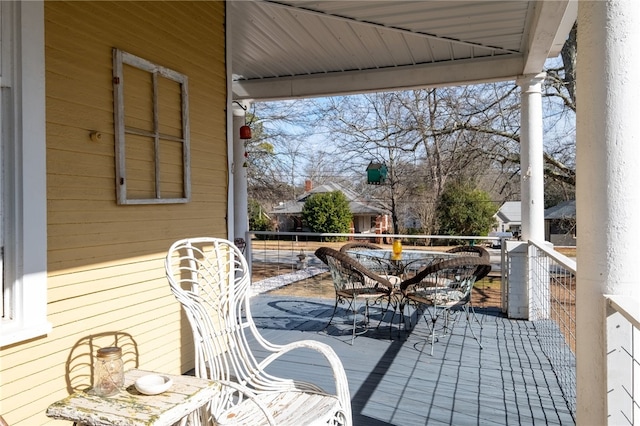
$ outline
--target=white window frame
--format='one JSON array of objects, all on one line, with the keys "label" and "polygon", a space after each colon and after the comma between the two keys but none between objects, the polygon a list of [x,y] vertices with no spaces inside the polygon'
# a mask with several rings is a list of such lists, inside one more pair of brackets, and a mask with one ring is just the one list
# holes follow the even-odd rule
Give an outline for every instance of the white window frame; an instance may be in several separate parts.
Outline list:
[{"label": "white window frame", "polygon": [[[113,54],[114,121],[115,129],[116,159],[116,183],[118,204],[153,204],[186,203],[190,201],[191,195],[190,172],[190,135],[188,89],[188,79],[186,75],[153,63],[147,60],[115,48]],[[155,162],[155,198],[129,198],[127,194],[127,176],[125,148],[127,134],[149,137],[154,140]],[[124,99],[125,83],[123,69],[125,64],[150,73],[153,80],[153,131],[126,127],[125,122],[125,112]],[[182,143],[183,187],[183,197],[175,198],[167,198],[163,197],[160,185],[160,171],[159,144],[161,139]],[[171,80],[179,84],[181,89],[181,103],[182,137],[161,134],[159,130],[158,101],[158,76]]]},{"label": "white window frame", "polygon": [[2,175],[1,180],[2,212],[3,278],[3,315],[0,321],[0,347],[48,334],[53,327],[47,320],[47,278],[46,167],[45,81],[44,26],[44,1],[2,2],[0,4],[0,17],[2,30],[0,42],[1,65],[0,72],[0,138]]}]

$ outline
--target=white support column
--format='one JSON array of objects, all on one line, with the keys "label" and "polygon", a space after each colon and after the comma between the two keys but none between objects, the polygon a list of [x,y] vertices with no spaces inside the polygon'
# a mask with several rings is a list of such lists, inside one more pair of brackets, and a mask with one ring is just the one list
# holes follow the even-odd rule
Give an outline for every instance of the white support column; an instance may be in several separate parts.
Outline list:
[{"label": "white support column", "polygon": [[526,241],[530,239],[538,241],[544,241],[544,187],[543,164],[543,129],[541,91],[541,86],[546,74],[542,74],[522,76],[516,82],[521,88],[521,127],[520,136],[521,176],[521,197],[522,240]]},{"label": "white support column", "polygon": [[225,19],[226,35],[225,40],[226,86],[227,95],[226,102],[226,134],[227,176],[228,187],[227,190],[227,211],[226,215],[227,223],[226,229],[227,239],[233,240],[235,231],[235,225],[234,220],[235,216],[234,209],[235,202],[234,179],[234,149],[235,135],[237,135],[237,130],[235,130],[234,120],[233,83],[233,59],[233,47],[231,41],[231,37],[227,35],[231,33],[232,27],[231,20],[229,14],[225,14]]},{"label": "white support column", "polygon": [[[544,204],[543,131],[541,89],[545,74],[539,74],[522,76],[515,81],[521,88],[521,121],[520,144],[521,182],[521,206],[522,240],[525,242],[531,239],[540,242],[544,241]],[[532,288],[533,280],[532,264],[529,260],[531,254],[525,244],[511,245],[508,252],[510,257],[509,282],[509,295],[507,311],[510,318],[530,319],[533,292]]]},{"label": "white support column", "polygon": [[614,424],[618,422],[615,403],[625,392],[610,385],[617,381],[615,369],[607,373],[606,306],[602,294],[613,294],[640,298],[640,288],[637,270],[638,256],[634,249],[640,236],[640,199],[638,185],[640,181],[640,136],[638,132],[640,82],[637,75],[640,68],[640,3],[636,0],[580,1],[578,7],[578,20],[577,95],[577,257],[576,314],[577,336],[576,360],[577,364],[577,424]]},{"label": "white support column", "polygon": [[[248,214],[248,199],[247,168],[244,163],[248,161],[244,155],[245,151],[245,141],[240,138],[240,127],[245,124],[245,117],[246,111],[235,103],[233,105],[233,157],[232,170],[234,182],[233,188],[234,194],[234,238],[245,238],[246,233],[249,229]],[[244,103],[243,105],[246,109],[249,105]]]}]

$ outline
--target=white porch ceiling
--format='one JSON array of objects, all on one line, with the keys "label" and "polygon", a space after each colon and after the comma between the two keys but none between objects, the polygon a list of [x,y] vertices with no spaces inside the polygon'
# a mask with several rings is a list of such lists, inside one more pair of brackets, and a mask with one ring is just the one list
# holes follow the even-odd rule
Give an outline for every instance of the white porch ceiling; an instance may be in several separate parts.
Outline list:
[{"label": "white porch ceiling", "polygon": [[227,2],[227,24],[231,36],[230,51],[232,66],[234,99],[253,99],[258,100],[321,96],[514,79],[522,75],[540,73],[546,59],[558,55],[576,17],[577,0],[512,1],[448,0],[381,1],[307,1],[233,0]]}]

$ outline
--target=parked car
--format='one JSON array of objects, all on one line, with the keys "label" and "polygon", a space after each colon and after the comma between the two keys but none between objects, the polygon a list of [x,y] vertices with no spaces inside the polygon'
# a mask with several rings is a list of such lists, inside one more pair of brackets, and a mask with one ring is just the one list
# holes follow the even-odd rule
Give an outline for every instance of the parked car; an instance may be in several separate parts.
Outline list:
[{"label": "parked car", "polygon": [[490,247],[493,248],[501,248],[501,243],[503,239],[510,239],[514,237],[512,232],[491,232],[487,235],[490,237],[496,237],[493,239],[487,240]]}]

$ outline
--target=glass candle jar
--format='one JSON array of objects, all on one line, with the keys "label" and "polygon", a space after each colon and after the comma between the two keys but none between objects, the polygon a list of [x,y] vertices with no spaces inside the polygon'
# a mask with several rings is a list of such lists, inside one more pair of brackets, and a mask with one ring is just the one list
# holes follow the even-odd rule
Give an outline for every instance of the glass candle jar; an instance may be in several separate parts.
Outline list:
[{"label": "glass candle jar", "polygon": [[400,239],[395,239],[392,244],[392,250],[393,254],[397,256],[401,255],[402,251],[402,244]]},{"label": "glass candle jar", "polygon": [[116,394],[124,385],[124,368],[122,358],[122,350],[118,347],[106,347],[98,350],[96,356],[96,360],[94,372],[94,384],[93,388],[95,393],[100,396],[110,396]]}]

